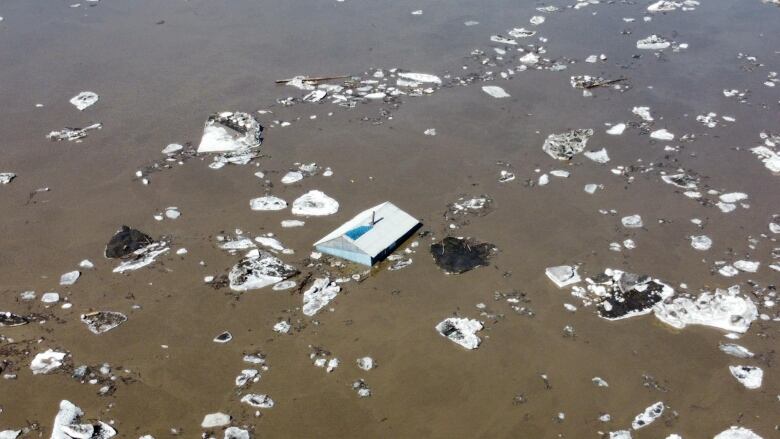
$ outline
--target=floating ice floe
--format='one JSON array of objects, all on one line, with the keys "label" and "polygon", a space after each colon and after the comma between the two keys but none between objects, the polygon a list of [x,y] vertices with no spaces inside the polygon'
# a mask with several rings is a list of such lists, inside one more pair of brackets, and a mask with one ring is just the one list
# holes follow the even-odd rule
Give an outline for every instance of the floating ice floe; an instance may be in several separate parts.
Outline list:
[{"label": "floating ice floe", "polygon": [[30,365],[31,372],[36,375],[41,374],[47,374],[59,368],[63,365],[63,361],[67,355],[67,353],[55,351],[49,348],[47,351],[37,354],[33,359]]},{"label": "floating ice floe", "polygon": [[543,145],[543,149],[547,154],[556,159],[563,160],[571,160],[573,156],[584,151],[589,139],[593,134],[593,129],[577,129],[559,134],[550,134],[546,139]]},{"label": "floating ice floe", "polygon": [[753,273],[757,272],[760,266],[760,262],[743,260],[738,260],[733,263],[734,268],[744,272]]},{"label": "floating ice floe", "polygon": [[302,180],[304,178],[303,174],[299,171],[290,171],[283,176],[281,180],[282,185],[283,184],[292,184]]},{"label": "floating ice floe", "polygon": [[627,430],[621,430],[613,432],[609,432],[609,439],[631,439],[631,432]]},{"label": "floating ice floe", "polygon": [[533,25],[539,25],[544,23],[545,21],[545,17],[543,16],[534,16],[528,21]]},{"label": "floating ice floe", "polygon": [[106,246],[105,253],[106,258],[124,259],[113,271],[116,273],[120,273],[141,268],[154,262],[158,256],[169,251],[168,243],[164,241],[156,242],[150,237],[144,233],[126,226],[122,226],[110,240]]},{"label": "floating ice floe", "polygon": [[482,86],[483,93],[484,92],[492,97],[497,98],[506,98],[512,96],[506,92],[502,87],[496,86]]},{"label": "floating ice floe", "polygon": [[80,424],[81,418],[84,414],[80,408],[67,400],[62,400],[59,406],[59,410],[53,422],[50,439],[109,439],[116,436],[117,432],[113,427],[101,421],[94,424]]},{"label": "floating ice floe", "polygon": [[674,290],[668,285],[657,279],[644,275],[639,275],[608,268],[602,274],[585,279],[587,284],[584,288],[575,286],[572,293],[582,298],[585,304],[596,303],[598,315],[606,320],[616,320],[643,315],[652,312],[654,305],[674,295]]},{"label": "floating ice floe", "polygon": [[696,235],[690,237],[691,241],[691,246],[695,249],[701,251],[706,251],[710,249],[713,243],[712,239],[705,235]]},{"label": "floating ice floe", "polygon": [[643,228],[643,222],[641,216],[637,214],[633,215],[628,216],[621,218],[621,223],[624,227],[629,228]]},{"label": "floating ice floe", "polygon": [[260,379],[260,375],[258,369],[243,369],[240,373],[235,379],[235,385],[238,387],[243,387],[252,382],[256,382]]},{"label": "floating ice floe", "polygon": [[161,151],[162,154],[167,155],[172,155],[177,153],[183,150],[184,146],[180,144],[176,144],[174,143],[168,145],[162,150]]},{"label": "floating ice floe", "polygon": [[596,184],[591,183],[589,184],[584,185],[583,190],[587,193],[593,195],[601,186],[597,184]]},{"label": "floating ice floe", "polygon": [[222,427],[230,424],[232,417],[224,413],[218,412],[205,415],[201,424],[201,428],[208,429]]},{"label": "floating ice floe", "polygon": [[16,177],[16,173],[7,172],[3,172],[1,173],[0,174],[0,184],[8,184]]},{"label": "floating ice floe", "polygon": [[716,435],[713,439],[762,439],[762,437],[756,434],[751,430],[743,427],[733,426],[728,429]]},{"label": "floating ice floe", "polygon": [[156,261],[157,257],[169,251],[170,249],[167,242],[155,242],[132,253],[128,258],[113,269],[113,272],[118,273],[135,270],[149,265]]},{"label": "floating ice floe", "polygon": [[197,153],[234,153],[258,147],[261,145],[263,128],[253,116],[247,113],[237,112],[224,112],[211,115],[206,121],[200,143],[197,149]]},{"label": "floating ice floe", "polygon": [[698,180],[696,177],[689,175],[685,173],[677,173],[679,174],[662,175],[661,177],[664,182],[680,188],[687,189],[696,189],[698,186]]},{"label": "floating ice floe", "polygon": [[575,266],[563,265],[559,266],[549,267],[545,269],[545,273],[549,279],[553,281],[559,289],[580,282],[581,278],[577,272],[578,268]]},{"label": "floating ice floe", "polygon": [[245,291],[262,288],[285,280],[300,273],[294,267],[285,264],[280,260],[271,254],[267,252],[255,249],[249,252],[239,263],[232,267],[228,275],[229,284],[231,289],[235,291]]},{"label": "floating ice floe", "polygon": [[60,285],[64,286],[73,285],[79,278],[81,274],[78,270],[62,274],[60,278]]},{"label": "floating ice floe", "polygon": [[87,136],[89,131],[102,129],[102,123],[97,123],[81,128],[70,128],[66,127],[59,131],[53,131],[48,134],[47,139],[54,141],[79,141]]},{"label": "floating ice floe", "polygon": [[445,237],[442,241],[431,245],[430,250],[436,264],[449,274],[460,274],[481,266],[488,266],[489,260],[496,250],[494,245],[487,243],[480,243],[474,240],[454,237]]},{"label": "floating ice floe", "polygon": [[318,190],[312,190],[293,201],[292,210],[293,215],[306,216],[326,216],[337,213],[340,206],[338,202],[324,193]]},{"label": "floating ice floe", "polygon": [[264,394],[246,394],[241,398],[241,402],[249,405],[255,408],[261,408],[265,409],[269,408],[273,408],[274,402],[268,395]]},{"label": "floating ice floe", "polygon": [[760,367],[750,366],[736,365],[738,366],[729,366],[729,369],[733,377],[743,385],[746,389],[757,389],[761,387],[763,378],[763,371]]},{"label": "floating ice floe", "polygon": [[250,209],[256,211],[276,211],[285,209],[287,206],[287,202],[280,198],[273,196],[266,196],[255,198],[250,200]]},{"label": "floating ice floe", "polygon": [[612,135],[622,135],[624,132],[626,128],[626,124],[624,123],[619,123],[612,126],[608,129],[606,131],[607,134]]},{"label": "floating ice floe", "polygon": [[212,341],[216,343],[224,344],[230,342],[233,338],[232,334],[228,331],[225,331],[214,337]]},{"label": "floating ice floe", "polygon": [[657,402],[648,407],[641,413],[636,416],[632,422],[632,428],[636,430],[640,429],[649,425],[652,423],[662,415],[664,410],[664,402]]},{"label": "floating ice floe", "polygon": [[70,103],[75,106],[78,110],[82,111],[96,103],[99,99],[99,97],[96,93],[89,91],[84,91],[70,99]]},{"label": "floating ice floe", "polygon": [[282,220],[280,224],[284,228],[290,228],[301,227],[305,225],[305,221],[295,220]]},{"label": "floating ice floe", "polygon": [[719,349],[726,354],[735,357],[744,359],[751,358],[755,355],[751,351],[744,347],[740,345],[732,343],[719,343]]},{"label": "floating ice floe", "polygon": [[59,302],[60,298],[60,295],[56,292],[45,292],[41,297],[41,302],[45,303],[46,304],[51,304]]},{"label": "floating ice floe", "polygon": [[654,139],[665,141],[670,141],[674,139],[675,135],[667,130],[665,129],[660,129],[654,131],[650,133],[650,137]]},{"label": "floating ice floe", "polygon": [[127,321],[127,316],[121,313],[112,311],[99,311],[83,314],[81,316],[81,321],[86,324],[89,330],[95,334],[101,334],[109,331],[117,327],[126,321]]},{"label": "floating ice floe", "polygon": [[654,309],[655,316],[663,322],[681,330],[688,325],[704,325],[719,328],[729,332],[746,333],[752,322],[758,318],[758,311],[756,306],[750,298],[739,295],[739,288],[735,286],[726,290],[719,289],[713,294],[707,292],[701,293],[697,298],[679,297],[657,304]]},{"label": "floating ice floe", "polygon": [[636,45],[637,49],[648,50],[662,50],[667,48],[671,46],[671,42],[657,35],[653,34],[643,39],[637,41]]},{"label": "floating ice floe", "polygon": [[310,288],[304,292],[303,299],[303,305],[302,310],[305,316],[312,316],[330,303],[337,295],[340,291],[341,288],[335,282],[331,282],[329,278],[320,278],[315,280]]},{"label": "floating ice floe", "polygon": [[601,150],[595,151],[585,151],[583,154],[589,159],[595,162],[603,164],[610,162],[610,158],[606,149],[602,148]]},{"label": "floating ice floe", "polygon": [[478,320],[463,318],[448,318],[436,325],[435,329],[441,335],[449,339],[455,343],[467,349],[476,349],[482,341],[475,333],[483,329],[483,324]]}]

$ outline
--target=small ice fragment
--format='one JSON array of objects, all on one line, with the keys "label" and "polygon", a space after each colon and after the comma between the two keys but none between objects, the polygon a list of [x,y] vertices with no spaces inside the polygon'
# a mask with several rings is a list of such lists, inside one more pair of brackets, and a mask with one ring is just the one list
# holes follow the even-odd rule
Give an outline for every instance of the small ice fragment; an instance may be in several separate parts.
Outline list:
[{"label": "small ice fragment", "polygon": [[74,105],[78,110],[82,111],[96,103],[99,99],[99,97],[96,93],[88,91],[83,91],[71,99],[70,103]]},{"label": "small ice fragment", "polygon": [[576,266],[562,265],[563,266],[546,267],[545,273],[549,279],[553,281],[559,289],[579,282],[580,282],[582,278],[578,275]]},{"label": "small ice fragment", "polygon": [[291,326],[287,321],[280,321],[273,326],[273,330],[278,333],[282,334],[286,334],[290,332]]},{"label": "small ice fragment", "polygon": [[170,219],[176,219],[180,217],[181,216],[181,212],[179,211],[177,207],[171,207],[167,208],[164,213],[167,218]]},{"label": "small ice fragment", "polygon": [[631,439],[631,435],[630,431],[626,430],[620,430],[613,432],[609,432],[609,439]]},{"label": "small ice fragment", "polygon": [[665,129],[660,129],[654,131],[650,133],[650,137],[658,140],[669,141],[673,140],[675,138],[674,134]]},{"label": "small ice fragment", "polygon": [[599,189],[599,185],[598,184],[594,184],[590,183],[592,184],[586,184],[583,189],[584,189],[585,192],[592,195],[593,194]]},{"label": "small ice fragment", "polygon": [[256,381],[256,378],[259,379],[259,371],[256,369],[244,369],[235,379],[235,385],[238,387],[242,387],[246,385],[252,381]]},{"label": "small ice fragment", "polygon": [[549,182],[549,177],[546,173],[539,176],[538,181],[538,185],[540,186],[544,186],[548,184]]},{"label": "small ice fragment", "polygon": [[304,178],[303,174],[299,171],[290,171],[283,176],[281,180],[282,184],[292,184],[302,180]]},{"label": "small ice fragment", "polygon": [[726,193],[719,196],[720,201],[726,203],[734,203],[748,199],[748,195],[744,193],[738,192],[734,192],[730,193]]},{"label": "small ice fragment", "polygon": [[691,246],[695,249],[701,251],[705,251],[710,249],[713,243],[711,238],[705,235],[700,235],[696,236],[690,236],[691,242]]},{"label": "small ice fragment", "polygon": [[287,206],[287,202],[280,198],[273,196],[265,196],[263,197],[255,198],[250,200],[250,209],[256,211],[276,211],[285,209]]},{"label": "small ice fragment", "polygon": [[242,397],[240,401],[253,407],[258,408],[271,408],[274,406],[274,402],[268,395],[264,394],[247,394]]},{"label": "small ice fragment", "polygon": [[30,365],[31,372],[36,375],[41,374],[47,374],[57,369],[63,365],[63,361],[67,354],[63,352],[59,352],[49,349],[47,351],[37,354],[33,359]]},{"label": "small ice fragment", "polygon": [[284,228],[288,228],[301,227],[305,225],[305,221],[295,220],[284,220],[282,221],[281,222],[281,226]]},{"label": "small ice fragment", "polygon": [[544,23],[545,21],[545,17],[543,16],[534,16],[529,20],[532,25],[539,25]]},{"label": "small ice fragment", "polygon": [[511,96],[501,87],[497,86],[483,86],[482,88],[483,92],[495,98],[506,98]]},{"label": "small ice fragment", "polygon": [[272,289],[275,291],[280,291],[290,289],[296,286],[298,284],[294,281],[289,280],[287,281],[282,281],[277,283],[273,285]]},{"label": "small ice fragment", "polygon": [[728,429],[716,435],[713,439],[762,439],[762,437],[756,434],[751,430],[744,427],[732,426]]},{"label": "small ice fragment", "polygon": [[55,292],[46,292],[48,293],[44,293],[41,297],[41,302],[48,304],[51,304],[59,302],[60,298],[59,294]]},{"label": "small ice fragment", "polygon": [[356,361],[359,368],[363,370],[368,371],[374,368],[375,366],[374,361],[371,357],[365,356],[367,357],[362,357],[357,359]]},{"label": "small ice fragment", "polygon": [[619,123],[614,125],[607,130],[606,131],[607,134],[612,135],[622,135],[626,128],[626,124],[624,123]]},{"label": "small ice fragment", "polygon": [[637,214],[624,217],[621,220],[622,225],[627,228],[639,228],[643,227],[643,222],[641,216]]},{"label": "small ice fragment", "polygon": [[650,111],[650,107],[644,106],[639,106],[637,107],[633,107],[632,112],[634,114],[638,116],[644,120],[645,121],[649,122],[655,120],[652,116]]},{"label": "small ice fragment", "polygon": [[248,430],[233,426],[226,428],[224,434],[224,439],[251,439],[251,436]]},{"label": "small ice fragment", "polygon": [[664,410],[664,406],[663,402],[657,402],[647,408],[641,413],[635,417],[632,423],[632,428],[636,430],[640,429],[652,423],[662,415]]},{"label": "small ice fragment", "polygon": [[83,269],[90,269],[94,268],[94,264],[89,260],[88,259],[84,259],[79,263],[79,267]]},{"label": "small ice fragment", "polygon": [[648,50],[662,50],[670,47],[671,43],[667,40],[654,34],[642,39],[638,40],[636,44],[637,49]]},{"label": "small ice fragment", "polygon": [[173,143],[168,145],[161,151],[162,154],[169,155],[175,154],[175,153],[180,151],[184,148],[182,145]]},{"label": "small ice fragment", "polygon": [[340,291],[341,287],[331,282],[329,278],[320,278],[315,280],[310,288],[304,293],[303,300],[303,308],[302,308],[304,315],[310,316],[314,315],[334,299]]},{"label": "small ice fragment", "polygon": [[598,163],[604,164],[610,161],[610,159],[607,151],[604,147],[600,150],[596,151],[584,151],[584,155],[591,160]]},{"label": "small ice fragment", "polygon": [[127,321],[127,316],[119,312],[109,311],[98,311],[96,312],[91,312],[86,314],[82,314],[80,318],[82,322],[86,324],[89,330],[93,333],[98,335],[109,331],[117,327],[126,321]]},{"label": "small ice fragment", "polygon": [[593,134],[593,129],[576,129],[564,133],[556,134],[551,134],[545,139],[542,150],[555,159],[564,160],[571,160],[573,156],[584,151],[589,139]]},{"label": "small ice fragment", "polygon": [[371,391],[370,389],[363,379],[359,379],[352,384],[353,389],[357,392],[358,396],[362,398],[366,398],[371,396]]},{"label": "small ice fragment", "polygon": [[406,72],[398,73],[398,77],[412,81],[423,83],[431,83],[439,85],[442,83],[441,79],[437,76],[431,74],[419,73]]},{"label": "small ice fragment", "polygon": [[16,177],[16,173],[7,172],[3,172],[1,173],[0,174],[0,184],[8,184]]},{"label": "small ice fragment", "polygon": [[232,340],[233,337],[231,333],[227,331],[224,332],[214,337],[213,341],[217,343],[221,343],[222,344],[227,343]]},{"label": "small ice fragment", "polygon": [[228,425],[231,421],[231,416],[220,412],[205,415],[201,424],[201,427],[205,429],[209,429],[221,427]]},{"label": "small ice fragment", "polygon": [[570,172],[565,170],[553,170],[549,172],[551,173],[550,174],[556,177],[563,178],[567,178],[570,176]]},{"label": "small ice fragment", "polygon": [[298,198],[293,202],[292,211],[293,215],[308,216],[324,216],[334,214],[338,212],[339,206],[338,202],[324,193],[318,190],[312,190]]},{"label": "small ice fragment", "polygon": [[65,286],[72,285],[76,283],[79,278],[81,274],[79,271],[75,270],[62,274],[60,278],[60,285]]},{"label": "small ice fragment", "polygon": [[475,333],[483,329],[483,324],[476,320],[464,318],[448,318],[437,324],[435,328],[439,334],[449,339],[455,343],[467,349],[476,349],[482,341]]},{"label": "small ice fragment", "polygon": [[763,371],[761,368],[753,366],[746,366],[738,365],[736,366],[729,366],[729,369],[732,375],[736,379],[748,389],[757,389],[761,387],[763,378]]},{"label": "small ice fragment", "polygon": [[733,266],[737,269],[744,272],[755,273],[758,269],[760,265],[760,262],[751,261],[743,260],[739,260],[735,262],[734,261]]},{"label": "small ice fragment", "polygon": [[603,379],[599,377],[595,377],[591,379],[593,380],[592,381],[596,386],[601,387],[609,387],[609,384]]},{"label": "small ice fragment", "polygon": [[435,128],[429,128],[424,131],[424,135],[429,136],[435,136],[437,133]]},{"label": "small ice fragment", "polygon": [[720,343],[719,348],[722,352],[735,357],[744,359],[749,358],[753,358],[754,354],[746,348],[740,345],[732,343]]}]

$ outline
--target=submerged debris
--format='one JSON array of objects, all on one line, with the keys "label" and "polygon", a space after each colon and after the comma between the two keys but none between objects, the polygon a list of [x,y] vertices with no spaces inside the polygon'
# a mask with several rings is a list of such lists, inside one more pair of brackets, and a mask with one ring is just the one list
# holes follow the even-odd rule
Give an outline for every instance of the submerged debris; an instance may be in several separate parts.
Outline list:
[{"label": "submerged debris", "polygon": [[430,250],[436,264],[443,269],[449,274],[460,274],[481,266],[488,266],[489,260],[496,250],[495,246],[488,243],[480,243],[472,239],[468,239],[452,237],[446,237],[440,242],[431,245]]},{"label": "submerged debris", "polygon": [[671,287],[660,281],[649,276],[629,273],[614,269],[606,269],[604,273],[587,279],[586,293],[582,288],[575,287],[575,293],[582,296],[588,301],[598,302],[597,309],[599,316],[608,320],[614,320],[643,315],[651,312],[655,304],[673,295],[674,291]]},{"label": "submerged debris", "polygon": [[26,325],[30,322],[29,318],[10,312],[0,312],[0,327],[10,327]]},{"label": "submerged debris", "polygon": [[556,159],[563,160],[571,160],[577,154],[581,153],[586,147],[588,141],[594,132],[592,129],[577,129],[559,134],[550,134],[544,142],[543,149],[547,154]]},{"label": "submerged debris", "polygon": [[46,137],[53,141],[78,141],[83,138],[87,137],[89,131],[102,129],[102,123],[96,123],[83,128],[72,128],[66,127],[59,131],[51,131]]},{"label": "submerged debris", "polygon": [[482,341],[475,333],[483,329],[483,323],[477,320],[464,318],[448,318],[437,324],[435,328],[442,336],[446,337],[455,343],[467,349],[476,349]]}]

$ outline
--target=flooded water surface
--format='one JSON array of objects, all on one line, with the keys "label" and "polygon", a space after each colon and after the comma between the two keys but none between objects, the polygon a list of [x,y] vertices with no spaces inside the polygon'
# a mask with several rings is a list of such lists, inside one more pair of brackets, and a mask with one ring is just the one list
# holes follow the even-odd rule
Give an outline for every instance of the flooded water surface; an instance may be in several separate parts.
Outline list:
[{"label": "flooded water surface", "polygon": [[526,438],[774,438],[780,429],[780,380],[776,368],[780,315],[776,286],[780,277],[780,5],[775,0],[587,1],[580,2],[311,0],[5,1],[0,4],[0,426],[0,438],[337,437]]}]

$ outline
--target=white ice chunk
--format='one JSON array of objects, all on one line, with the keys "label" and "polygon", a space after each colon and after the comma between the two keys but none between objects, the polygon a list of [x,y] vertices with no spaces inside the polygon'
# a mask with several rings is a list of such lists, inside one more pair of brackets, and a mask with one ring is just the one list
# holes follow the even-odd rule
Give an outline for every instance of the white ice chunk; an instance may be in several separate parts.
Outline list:
[{"label": "white ice chunk", "polygon": [[737,294],[738,290],[733,288],[728,290],[719,290],[713,294],[706,292],[693,299],[686,297],[680,297],[656,304],[654,308],[655,315],[659,320],[681,330],[688,325],[704,325],[719,328],[729,332],[745,333],[749,328],[751,324],[758,316],[757,308],[750,298],[744,297]]},{"label": "white ice chunk", "polygon": [[222,427],[230,424],[231,420],[231,416],[224,413],[218,412],[205,415],[201,424],[201,428],[208,429]]},{"label": "white ice chunk", "polygon": [[47,351],[37,354],[33,359],[30,365],[31,372],[36,375],[41,374],[47,374],[57,369],[62,366],[63,361],[67,354],[63,352],[59,352],[49,349]]},{"label": "white ice chunk", "polygon": [[482,86],[483,93],[484,92],[492,97],[497,98],[506,98],[511,96],[501,87],[497,86]]},{"label": "white ice chunk", "polygon": [[636,430],[640,429],[652,423],[662,415],[664,410],[664,406],[663,402],[657,402],[652,405],[648,407],[641,413],[636,416],[632,422],[632,428]]},{"label": "white ice chunk", "polygon": [[654,131],[650,133],[650,137],[658,140],[669,141],[673,140],[675,138],[674,134],[665,129],[660,129]]},{"label": "white ice chunk", "polygon": [[756,434],[751,430],[743,427],[733,426],[728,429],[716,435],[713,439],[762,439],[762,437]]},{"label": "white ice chunk", "polygon": [[482,341],[475,333],[483,329],[483,324],[479,321],[473,319],[461,318],[448,318],[437,324],[435,328],[439,334],[449,339],[455,343],[467,349],[476,349]]},{"label": "white ice chunk", "polygon": [[559,289],[577,283],[581,281],[581,277],[577,274],[577,266],[563,265],[559,266],[549,267],[545,269],[545,273],[549,279],[553,281]]},{"label": "white ice chunk", "polygon": [[606,133],[610,135],[622,135],[626,128],[626,124],[624,123],[618,123],[606,130]]},{"label": "white ice chunk", "polygon": [[753,366],[746,366],[738,365],[736,366],[729,366],[729,369],[732,375],[736,379],[748,389],[757,389],[761,387],[763,378],[763,371],[761,368]]},{"label": "white ice chunk", "polygon": [[339,203],[335,200],[319,190],[313,190],[298,198],[293,202],[292,211],[293,215],[308,216],[324,216],[334,214],[339,210]]},{"label": "white ice chunk", "polygon": [[705,235],[700,235],[696,236],[690,236],[691,242],[691,246],[695,249],[701,251],[705,251],[710,249],[713,243],[712,239]]},{"label": "white ice chunk", "polygon": [[401,73],[398,73],[398,77],[409,80],[421,83],[433,83],[439,85],[442,83],[441,79],[437,76],[430,74],[420,73],[405,72]]},{"label": "white ice chunk", "polygon": [[331,282],[329,278],[321,278],[315,280],[310,288],[304,293],[303,300],[303,308],[302,308],[304,315],[313,316],[335,298],[340,291],[340,286]]},{"label": "white ice chunk", "polygon": [[82,111],[96,103],[99,99],[99,97],[96,93],[89,91],[84,91],[73,97],[70,101],[78,110]]},{"label": "white ice chunk", "polygon": [[604,164],[610,161],[610,159],[607,151],[604,147],[600,150],[596,151],[584,151],[584,155],[591,160],[598,163]]},{"label": "white ice chunk", "polygon": [[643,227],[643,222],[641,216],[637,214],[624,217],[621,220],[622,225],[627,228],[639,228]]},{"label": "white ice chunk", "polygon": [[250,200],[250,209],[256,211],[276,211],[285,209],[287,206],[287,202],[280,198],[273,196],[265,196],[256,198]]},{"label": "white ice chunk", "polygon": [[75,284],[75,283],[79,278],[81,274],[79,271],[75,270],[62,274],[60,278],[60,285],[66,286]]}]

